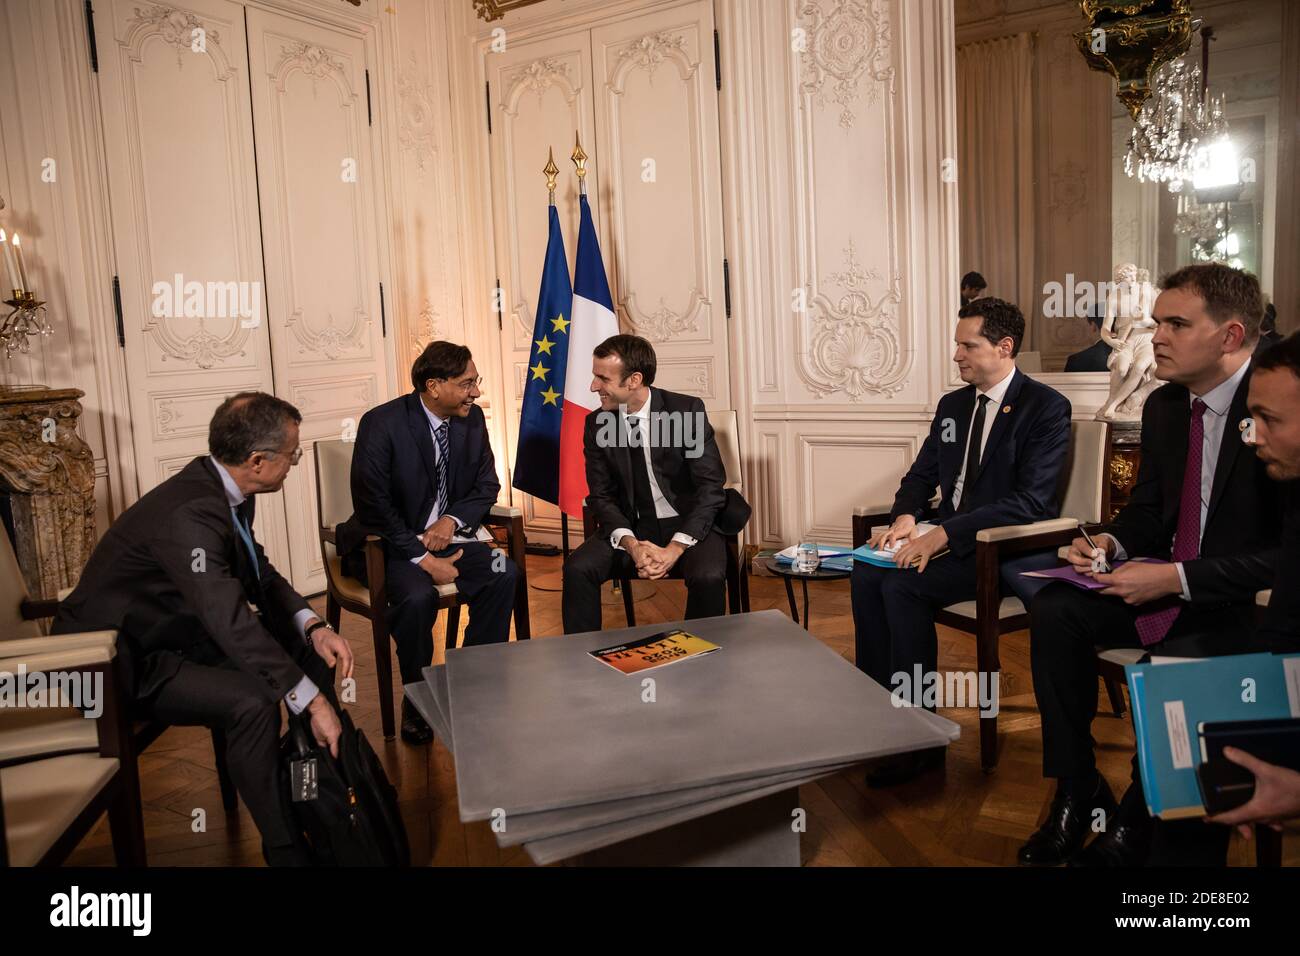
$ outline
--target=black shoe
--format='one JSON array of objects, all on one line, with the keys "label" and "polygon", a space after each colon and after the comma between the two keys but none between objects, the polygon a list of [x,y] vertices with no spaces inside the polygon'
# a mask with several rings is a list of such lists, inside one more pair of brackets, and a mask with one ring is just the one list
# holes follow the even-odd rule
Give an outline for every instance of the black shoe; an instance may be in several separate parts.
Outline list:
[{"label": "black shoe", "polygon": [[938,767],[942,767],[946,756],[946,747],[937,747],[888,756],[875,761],[869,768],[866,775],[866,782],[870,787],[879,788],[898,785],[912,780]]},{"label": "black shoe", "polygon": [[400,736],[404,742],[417,745],[430,742],[434,735],[432,730],[418,711],[407,699],[403,698],[402,709],[402,722]]},{"label": "black shoe", "polygon": [[1095,809],[1102,809],[1108,821],[1113,819],[1117,808],[1113,794],[1105,780],[1099,776],[1097,788],[1090,798],[1071,797],[1059,783],[1045,822],[1018,851],[1018,863],[1029,866],[1056,866],[1065,862],[1083,846],[1091,829]]},{"label": "black shoe", "polygon": [[1068,865],[1086,867],[1140,867],[1145,863],[1150,847],[1154,824],[1147,812],[1143,799],[1133,799],[1133,784],[1117,810],[1106,822],[1106,829],[1093,841],[1070,857]]}]

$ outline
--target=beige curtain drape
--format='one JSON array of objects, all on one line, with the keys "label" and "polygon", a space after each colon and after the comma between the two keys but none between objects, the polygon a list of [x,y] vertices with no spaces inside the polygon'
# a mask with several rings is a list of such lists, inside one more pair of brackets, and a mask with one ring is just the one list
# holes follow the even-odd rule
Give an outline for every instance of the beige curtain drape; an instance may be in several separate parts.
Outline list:
[{"label": "beige curtain drape", "polygon": [[1034,36],[1028,32],[1017,35],[961,45],[957,50],[958,187],[960,192],[960,239],[962,272],[979,271],[989,284],[986,293],[1019,304],[1029,327],[1022,349],[1033,349],[1032,318],[1036,311],[1035,273],[1033,103]]}]

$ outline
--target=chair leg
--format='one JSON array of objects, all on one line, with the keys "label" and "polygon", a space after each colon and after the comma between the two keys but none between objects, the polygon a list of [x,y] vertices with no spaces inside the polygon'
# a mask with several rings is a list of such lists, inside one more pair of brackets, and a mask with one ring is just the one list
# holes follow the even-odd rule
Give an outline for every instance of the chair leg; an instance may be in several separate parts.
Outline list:
[{"label": "chair leg", "polygon": [[120,867],[143,867],[147,865],[141,798],[138,783],[138,774],[132,770],[128,772],[119,772],[116,791],[109,805],[108,812],[110,831],[116,865]]},{"label": "chair leg", "polygon": [[625,610],[625,614],[628,627],[636,626],[636,621],[631,581],[627,578],[622,578],[619,583],[623,599]]},{"label": "chair leg", "polygon": [[237,809],[238,803],[237,791],[229,772],[227,762],[227,744],[224,731],[214,728],[211,732],[215,765],[223,808],[228,812],[233,812]]},{"label": "chair leg", "polygon": [[[990,627],[981,622],[977,636],[977,668],[980,675],[989,674],[988,680],[994,680],[993,675],[1000,671],[1000,663],[998,650],[999,636],[995,623]],[[996,768],[998,758],[997,716],[980,716],[980,744],[982,769],[987,773]]]},{"label": "chair leg", "polygon": [[1124,693],[1122,686],[1118,680],[1107,676],[1104,681],[1107,692],[1112,709],[1116,717],[1123,717],[1126,711],[1126,707]]},{"label": "chair leg", "polygon": [[457,648],[459,640],[460,603],[455,603],[448,610],[446,626],[445,653]]},{"label": "chair leg", "polygon": [[1265,825],[1256,825],[1254,829],[1256,848],[1256,867],[1261,868],[1279,868],[1282,864],[1282,834]]},{"label": "chair leg", "polygon": [[396,735],[393,698],[393,681],[390,640],[384,619],[384,614],[380,612],[371,617],[372,636],[378,685],[380,715],[383,735],[385,740],[393,740]]},{"label": "chair leg", "polygon": [[745,613],[750,613],[749,577],[750,571],[749,566],[745,566],[740,569],[741,611]]},{"label": "chair leg", "polygon": [[726,543],[726,563],[725,574],[727,597],[727,612],[732,615],[739,613],[741,602],[741,570],[735,539],[728,539]]},{"label": "chair leg", "polygon": [[327,591],[326,600],[326,611],[325,620],[335,632],[339,632],[341,621],[341,606],[336,602],[332,593]]}]

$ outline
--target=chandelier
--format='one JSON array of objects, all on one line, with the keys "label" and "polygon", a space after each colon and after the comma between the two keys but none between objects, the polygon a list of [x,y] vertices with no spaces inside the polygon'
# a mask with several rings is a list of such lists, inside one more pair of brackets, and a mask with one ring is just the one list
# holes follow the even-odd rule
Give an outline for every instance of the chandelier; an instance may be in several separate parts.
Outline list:
[{"label": "chandelier", "polygon": [[1211,160],[1211,145],[1226,139],[1228,131],[1222,96],[1207,96],[1200,66],[1189,66],[1179,58],[1160,68],[1153,84],[1153,96],[1141,108],[1133,130],[1128,139],[1124,165],[1125,174],[1142,182],[1168,183],[1169,192],[1180,193],[1184,183],[1207,171]]}]

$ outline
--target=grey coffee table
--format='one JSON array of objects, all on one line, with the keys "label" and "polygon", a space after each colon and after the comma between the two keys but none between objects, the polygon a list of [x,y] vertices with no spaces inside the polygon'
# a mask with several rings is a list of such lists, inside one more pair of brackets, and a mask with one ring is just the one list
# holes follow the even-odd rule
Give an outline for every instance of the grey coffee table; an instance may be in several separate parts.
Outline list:
[{"label": "grey coffee table", "polygon": [[[958,736],[958,725],[922,710],[895,707],[889,693],[777,611],[762,612],[461,649],[449,653],[445,668],[427,668],[425,683],[407,687],[408,695],[454,754],[461,820],[489,820],[502,846],[521,843],[537,863],[576,858],[589,863],[799,864],[799,835],[794,825],[799,785],[874,757],[947,744]],[[628,677],[588,656],[588,651],[680,626],[722,647],[711,654]]]}]

